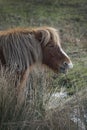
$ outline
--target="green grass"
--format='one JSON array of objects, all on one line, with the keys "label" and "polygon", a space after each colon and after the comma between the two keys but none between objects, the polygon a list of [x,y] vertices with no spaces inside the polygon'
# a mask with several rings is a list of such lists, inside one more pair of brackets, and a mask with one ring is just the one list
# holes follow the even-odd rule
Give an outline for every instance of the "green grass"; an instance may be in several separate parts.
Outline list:
[{"label": "green grass", "polygon": [[[74,1],[70,1],[70,2],[67,0],[64,2],[59,2],[56,0],[55,0],[54,4],[45,4],[43,1],[41,5],[41,3],[32,1],[28,2],[24,1],[23,2],[17,1],[11,1],[9,0],[8,2],[4,0],[4,3],[2,0],[0,3],[0,9],[3,16],[1,22],[2,24],[6,22],[7,25],[11,24],[11,26],[20,26],[20,23],[23,27],[23,22],[25,22],[24,26],[30,25],[31,26],[51,25],[54,26],[66,26],[64,25],[69,24],[77,27],[75,28],[78,28],[78,25],[81,29],[82,28],[85,26],[87,27],[87,25],[83,22],[86,22],[87,19],[86,15],[86,11],[87,9],[85,5],[86,4],[86,0],[78,2],[78,0]],[[80,27],[80,23],[82,26]],[[3,20],[5,19],[6,21]],[[21,23],[22,21],[22,25]]]}]

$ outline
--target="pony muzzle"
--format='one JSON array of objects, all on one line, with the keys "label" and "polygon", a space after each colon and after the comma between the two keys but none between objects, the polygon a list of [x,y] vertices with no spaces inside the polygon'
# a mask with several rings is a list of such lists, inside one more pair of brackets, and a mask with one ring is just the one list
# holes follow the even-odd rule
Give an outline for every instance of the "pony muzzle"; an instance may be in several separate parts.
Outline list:
[{"label": "pony muzzle", "polygon": [[72,62],[66,63],[68,62],[64,62],[62,66],[60,66],[59,72],[62,73],[67,73],[68,70],[73,68],[73,66]]},{"label": "pony muzzle", "polygon": [[71,61],[68,65],[68,69],[72,69],[73,67],[73,65]]}]

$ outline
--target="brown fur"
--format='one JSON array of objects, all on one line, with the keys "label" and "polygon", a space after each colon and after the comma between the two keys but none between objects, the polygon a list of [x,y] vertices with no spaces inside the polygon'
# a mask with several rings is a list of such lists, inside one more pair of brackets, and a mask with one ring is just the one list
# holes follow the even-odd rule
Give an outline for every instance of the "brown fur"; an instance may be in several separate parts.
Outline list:
[{"label": "brown fur", "polygon": [[63,63],[65,61],[69,63],[70,62],[70,58],[61,53],[60,49],[61,47],[60,42],[59,35],[56,29],[49,27],[41,27],[39,28],[33,28],[35,29],[30,28],[24,29],[26,28],[17,28],[4,31],[1,31],[0,34],[0,59],[2,66],[8,67],[10,69],[14,69],[17,74],[21,75],[21,82],[19,86],[24,86],[26,82],[27,78],[29,74],[29,67],[36,63],[41,63],[46,65],[55,71],[58,72],[60,67]]}]

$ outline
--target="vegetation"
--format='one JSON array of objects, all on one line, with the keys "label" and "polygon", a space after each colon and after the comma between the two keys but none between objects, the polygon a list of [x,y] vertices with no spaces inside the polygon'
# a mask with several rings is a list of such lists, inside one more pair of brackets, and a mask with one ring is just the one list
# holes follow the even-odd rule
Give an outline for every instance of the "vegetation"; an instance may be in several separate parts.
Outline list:
[{"label": "vegetation", "polygon": [[[52,26],[58,29],[60,34],[61,40],[62,45],[64,49],[71,58],[75,67],[69,71],[67,75],[59,75],[55,74],[49,70],[44,69],[36,67],[32,73],[30,74],[28,83],[27,87],[27,91],[26,100],[20,105],[17,104],[14,84],[15,78],[13,72],[9,73],[2,68],[1,67],[0,74],[0,130],[58,130],[86,130],[87,128],[87,88],[86,90],[87,84],[87,42],[86,44],[87,38],[87,0],[30,0],[0,0],[0,30],[2,30],[19,26],[21,27],[36,26]],[[65,92],[67,92],[68,96],[64,98],[55,98],[55,102],[49,110],[49,102],[53,93],[60,92],[62,87]],[[56,102],[56,106],[54,110],[53,108]]]}]

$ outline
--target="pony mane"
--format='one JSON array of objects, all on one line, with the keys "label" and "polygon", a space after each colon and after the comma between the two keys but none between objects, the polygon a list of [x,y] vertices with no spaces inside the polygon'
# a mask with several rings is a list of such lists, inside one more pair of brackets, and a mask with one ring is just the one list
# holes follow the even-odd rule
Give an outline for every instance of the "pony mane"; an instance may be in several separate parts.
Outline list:
[{"label": "pony mane", "polygon": [[41,33],[41,43],[45,46],[48,44],[46,43],[50,43],[48,42],[52,40],[54,43],[55,44],[61,45],[60,44],[60,40],[58,32],[59,31],[54,28],[50,27],[41,27],[43,28],[39,27],[41,28],[36,28],[34,31]]},{"label": "pony mane", "polygon": [[17,28],[11,29],[4,31],[0,31],[0,36],[3,35],[13,34],[18,33],[16,34],[20,33],[27,34],[28,33],[33,34],[34,32],[36,36],[37,35],[37,39],[39,39],[40,35],[38,35],[40,33],[41,34],[41,38],[40,39],[42,44],[42,41],[44,45],[48,45],[46,44],[51,40],[53,40],[55,44],[59,44],[58,45],[60,44],[60,40],[58,30],[54,29],[56,28],[48,27],[39,27],[37,28]]},{"label": "pony mane", "polygon": [[5,64],[10,67],[16,69],[21,72],[22,71],[27,69],[30,65],[36,61],[41,61],[42,59],[42,54],[41,45],[45,46],[52,40],[54,44],[59,44],[60,46],[60,41],[58,33],[56,29],[49,27],[41,27],[37,28],[17,28],[11,29],[4,31],[0,31],[0,57],[1,61],[4,61],[4,65]]}]

